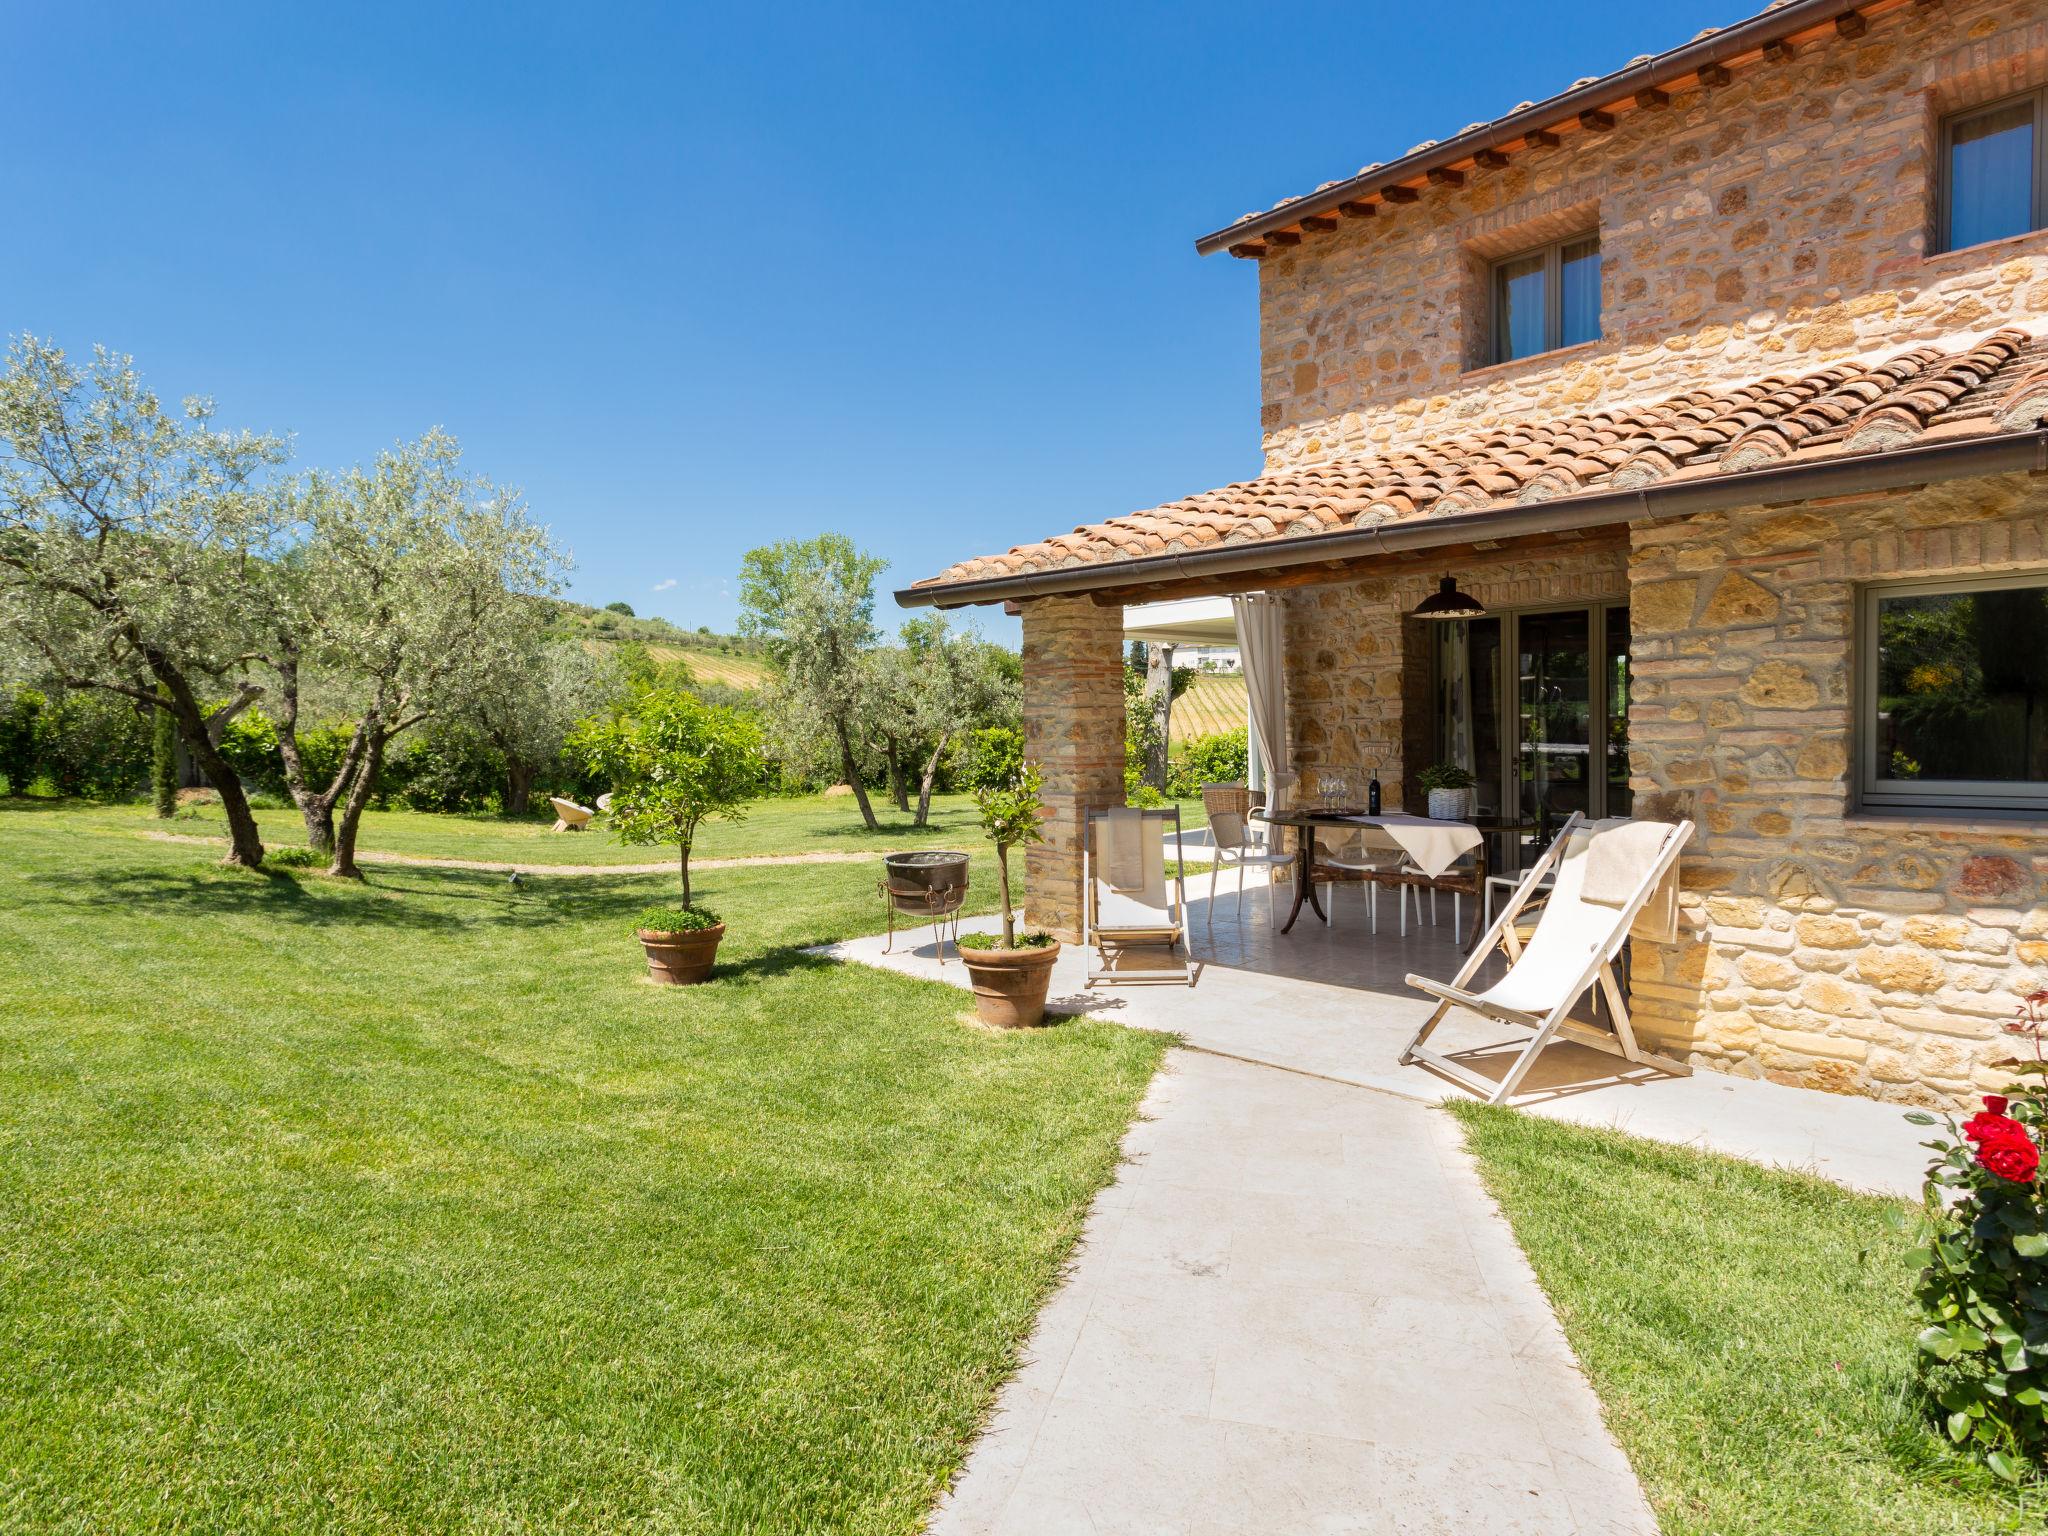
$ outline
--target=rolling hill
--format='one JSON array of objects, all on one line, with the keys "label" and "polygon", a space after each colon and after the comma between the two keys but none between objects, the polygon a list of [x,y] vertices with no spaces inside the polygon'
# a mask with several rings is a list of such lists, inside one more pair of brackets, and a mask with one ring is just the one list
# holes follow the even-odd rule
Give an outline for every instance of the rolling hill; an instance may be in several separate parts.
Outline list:
[{"label": "rolling hill", "polygon": [[1242,728],[1246,725],[1247,695],[1245,680],[1241,674],[1201,673],[1174,702],[1170,719],[1170,740],[1176,743],[1196,737]]},{"label": "rolling hill", "polygon": [[701,682],[716,682],[747,691],[760,688],[774,676],[774,669],[756,642],[703,630],[685,630],[661,618],[630,616],[560,600],[554,602],[552,629],[561,636],[578,640],[595,655],[627,644],[640,643],[656,662],[683,662],[694,677]]}]

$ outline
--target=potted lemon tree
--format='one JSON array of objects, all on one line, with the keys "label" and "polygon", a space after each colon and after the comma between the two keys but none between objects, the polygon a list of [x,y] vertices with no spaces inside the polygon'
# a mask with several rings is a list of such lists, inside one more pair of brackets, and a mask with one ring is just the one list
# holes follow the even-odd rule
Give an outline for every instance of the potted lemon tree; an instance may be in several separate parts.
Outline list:
[{"label": "potted lemon tree", "polygon": [[1052,968],[1061,946],[1043,931],[1018,935],[1007,860],[1013,847],[1044,840],[1041,825],[1044,811],[1038,767],[1021,764],[975,790],[982,825],[996,851],[1003,924],[1001,934],[962,934],[957,945],[972,982],[978,1017],[991,1027],[1029,1027],[1042,1023]]},{"label": "potted lemon tree", "polygon": [[736,711],[704,704],[689,693],[649,691],[618,717],[585,721],[572,735],[568,746],[594,774],[612,783],[610,813],[616,835],[627,844],[676,846],[682,904],[649,908],[635,924],[653,979],[667,984],[693,984],[709,978],[725,926],[715,913],[694,903],[689,860],[697,830],[706,818],[742,819],[746,801],[759,791],[764,764],[757,727]]}]

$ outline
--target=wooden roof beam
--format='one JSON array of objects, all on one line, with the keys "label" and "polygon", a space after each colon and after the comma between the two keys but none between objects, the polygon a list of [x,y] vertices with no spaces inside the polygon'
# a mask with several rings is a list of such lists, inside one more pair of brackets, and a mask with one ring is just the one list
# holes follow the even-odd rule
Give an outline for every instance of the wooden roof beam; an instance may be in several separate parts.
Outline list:
[{"label": "wooden roof beam", "polygon": [[1418,201],[1420,195],[1418,190],[1402,185],[1397,184],[1383,188],[1380,193],[1384,201],[1395,204],[1409,204]]},{"label": "wooden roof beam", "polygon": [[1834,24],[1837,35],[1846,40],[1853,40],[1863,37],[1868,29],[1867,19],[1859,12],[1851,10],[1836,18]]},{"label": "wooden roof beam", "polygon": [[1589,109],[1578,114],[1579,125],[1588,132],[1603,133],[1611,130],[1615,124],[1615,119],[1610,112],[1600,109]]},{"label": "wooden roof beam", "polygon": [[1377,212],[1378,205],[1369,201],[1355,199],[1338,204],[1337,211],[1341,216],[1352,219],[1374,217]]},{"label": "wooden roof beam", "polygon": [[1300,220],[1303,231],[1322,233],[1333,231],[1338,227],[1338,221],[1335,217],[1327,215],[1307,215]]},{"label": "wooden roof beam", "polygon": [[1555,148],[1561,143],[1561,138],[1555,131],[1548,129],[1531,129],[1523,134],[1524,145],[1533,147]]},{"label": "wooden roof beam", "polygon": [[1732,73],[1726,66],[1719,64],[1704,65],[1697,71],[1696,78],[1700,86],[1707,89],[1717,89],[1725,87],[1732,82]]},{"label": "wooden roof beam", "polygon": [[1466,177],[1464,172],[1448,167],[1433,167],[1427,173],[1427,179],[1430,184],[1457,188],[1465,186]]},{"label": "wooden roof beam", "polygon": [[1508,154],[1498,149],[1487,148],[1476,151],[1474,157],[1476,167],[1483,169],[1504,169],[1510,164]]},{"label": "wooden roof beam", "polygon": [[1669,105],[1670,97],[1664,90],[1653,86],[1643,88],[1635,93],[1634,99],[1637,106],[1647,110],[1663,109]]},{"label": "wooden roof beam", "polygon": [[1244,259],[1258,259],[1267,254],[1267,246],[1262,242],[1244,242],[1228,247],[1228,254],[1233,257]]}]

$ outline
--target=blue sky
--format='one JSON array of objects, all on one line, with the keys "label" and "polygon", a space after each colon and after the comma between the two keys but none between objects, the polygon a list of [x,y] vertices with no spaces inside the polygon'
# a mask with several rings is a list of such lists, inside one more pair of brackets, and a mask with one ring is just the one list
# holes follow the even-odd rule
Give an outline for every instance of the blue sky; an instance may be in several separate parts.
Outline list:
[{"label": "blue sky", "polygon": [[[6,329],[129,351],[162,394],[212,393],[229,423],[295,433],[300,465],[345,465],[436,424],[460,436],[472,467],[519,486],[576,557],[571,595],[728,629],[739,555],[769,539],[840,529],[891,561],[896,586],[973,555],[1258,472],[1255,275],[1247,263],[1193,255],[1193,237],[1238,215],[1749,12],[1598,0],[1560,7],[1470,1],[1452,12],[1408,5],[958,6],[57,6],[14,2],[0,56],[11,143],[1,162],[0,310]],[[1016,626],[982,611],[987,632],[1013,639]]]}]

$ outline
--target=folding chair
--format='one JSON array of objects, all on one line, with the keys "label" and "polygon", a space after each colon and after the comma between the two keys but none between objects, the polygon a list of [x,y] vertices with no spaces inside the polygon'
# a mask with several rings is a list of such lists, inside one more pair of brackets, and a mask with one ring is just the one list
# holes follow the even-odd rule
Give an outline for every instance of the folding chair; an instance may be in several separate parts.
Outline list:
[{"label": "folding chair", "polygon": [[[1177,983],[1193,986],[1195,977],[1187,931],[1181,820],[1177,805],[1155,811],[1124,807],[1088,812],[1083,847],[1084,908],[1082,942],[1096,949],[1098,964],[1087,977],[1088,985]],[[1144,951],[1164,951],[1165,963],[1124,968],[1123,961]],[[1176,869],[1170,879],[1166,876],[1164,838],[1170,828]],[[1105,895],[1112,907],[1105,922]]]},{"label": "folding chair", "polygon": [[[1420,1061],[1494,1104],[1510,1099],[1542,1050],[1558,1035],[1678,1075],[1690,1075],[1687,1064],[1640,1049],[1612,966],[1649,901],[1662,890],[1693,830],[1693,823],[1611,821],[1589,825],[1576,812],[1516,889],[1450,984],[1411,974],[1406,983],[1440,1001],[1401,1054],[1401,1064]],[[1531,1037],[1499,1083],[1423,1044],[1455,1006],[1498,1022],[1531,1029]],[[1625,896],[1616,903],[1586,899],[1586,876],[1600,838],[1620,837],[1639,853],[1652,837],[1649,827],[1663,832]],[[1612,1033],[1566,1017],[1597,981],[1612,1017]],[[1506,976],[1481,993],[1468,986],[1497,945],[1511,960]],[[1537,926],[1524,947],[1516,937],[1515,918],[1551,877]],[[1617,854],[1621,845],[1610,845],[1601,855]]]}]

